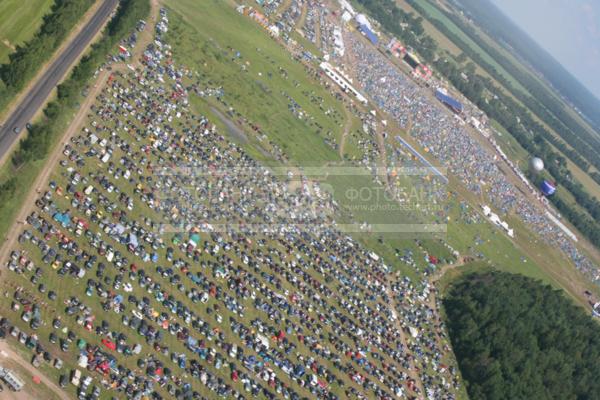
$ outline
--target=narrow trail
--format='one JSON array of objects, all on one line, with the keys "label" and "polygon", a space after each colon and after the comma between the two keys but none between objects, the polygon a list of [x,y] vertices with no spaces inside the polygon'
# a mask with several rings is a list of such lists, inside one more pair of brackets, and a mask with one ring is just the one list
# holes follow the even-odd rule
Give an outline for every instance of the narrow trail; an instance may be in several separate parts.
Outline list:
[{"label": "narrow trail", "polygon": [[[466,262],[466,257],[460,257],[455,264],[446,264],[430,277],[429,282],[433,287],[429,295],[428,305],[432,310],[437,310],[437,291],[435,288],[435,283],[439,281],[447,271],[463,266]],[[414,379],[416,387],[418,388],[417,398],[424,399],[425,393],[418,369],[415,365],[413,356],[409,360],[410,371],[411,378]],[[401,342],[406,350],[407,354],[409,354],[406,337],[406,333],[398,317],[394,323],[398,329]],[[390,279],[386,284],[386,295],[390,298],[392,303],[391,305],[394,310],[401,308],[397,302],[390,285],[391,281]],[[394,275],[392,279],[395,279],[398,275]]]},{"label": "narrow trail", "polygon": [[317,17],[315,23],[315,44],[320,50],[321,46],[321,29],[320,20],[317,15]]},{"label": "narrow trail", "polygon": [[[18,232],[22,229],[19,225],[24,225],[26,217],[35,209],[34,203],[51,174],[60,160],[62,153],[63,146],[80,130],[83,124],[91,106],[104,87],[111,72],[126,70],[127,65],[123,63],[112,64],[112,71],[105,69],[99,73],[95,80],[92,82],[88,94],[68,127],[49,156],[43,170],[33,183],[28,194],[24,200],[23,205],[16,217],[10,232]],[[140,63],[139,58],[147,44],[151,42],[152,38],[152,30],[150,27],[156,24],[159,7],[159,0],[151,0],[151,22],[140,36],[135,50],[133,56],[136,61],[132,64],[139,67]],[[6,264],[10,251],[14,248],[15,244],[18,239],[17,235],[13,234],[8,236],[0,248],[0,276],[2,272],[1,268]]]},{"label": "narrow trail", "polygon": [[302,6],[302,8],[300,16],[298,21],[296,25],[296,29],[299,33],[301,31],[304,26],[307,15],[308,8],[306,3],[305,2]]},{"label": "narrow trail", "polygon": [[383,178],[383,184],[386,188],[390,189],[390,184],[389,177],[387,171],[387,155],[385,145],[385,140],[382,129],[381,122],[379,122],[377,127],[375,131],[375,139],[377,143],[379,150],[379,160],[377,161],[378,167],[378,176]]},{"label": "narrow trail", "polygon": [[277,15],[280,15],[284,13],[292,4],[292,0],[284,0],[279,7],[276,12]]},{"label": "narrow trail", "polygon": [[339,155],[342,160],[345,152],[345,146],[346,140],[352,126],[352,115],[348,109],[346,105],[344,105],[343,108],[346,118],[344,125],[339,147]]}]

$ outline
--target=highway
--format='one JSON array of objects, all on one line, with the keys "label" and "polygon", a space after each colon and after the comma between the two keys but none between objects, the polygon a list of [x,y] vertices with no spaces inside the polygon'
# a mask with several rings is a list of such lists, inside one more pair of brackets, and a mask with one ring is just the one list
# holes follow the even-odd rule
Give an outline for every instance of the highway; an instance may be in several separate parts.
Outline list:
[{"label": "highway", "polygon": [[23,133],[26,126],[46,100],[52,91],[63,78],[75,61],[87,47],[115,8],[119,0],[103,0],[103,2],[92,17],[71,42],[64,48],[62,52],[46,70],[41,72],[43,74],[22,99],[13,112],[5,121],[0,129],[0,160],[8,152],[12,145]]}]

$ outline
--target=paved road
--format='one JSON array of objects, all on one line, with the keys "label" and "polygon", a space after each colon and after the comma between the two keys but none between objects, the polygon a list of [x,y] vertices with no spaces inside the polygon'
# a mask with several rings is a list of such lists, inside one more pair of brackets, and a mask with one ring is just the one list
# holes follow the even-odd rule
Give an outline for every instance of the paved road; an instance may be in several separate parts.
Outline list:
[{"label": "paved road", "polygon": [[[41,77],[23,98],[21,102],[7,119],[0,129],[0,159],[9,150],[13,142],[19,138],[27,124],[32,118],[67,72],[72,64],[85,49],[115,8],[119,0],[104,0],[96,12],[83,28],[52,64],[43,73]],[[14,132],[15,128],[19,130],[19,135]]]}]

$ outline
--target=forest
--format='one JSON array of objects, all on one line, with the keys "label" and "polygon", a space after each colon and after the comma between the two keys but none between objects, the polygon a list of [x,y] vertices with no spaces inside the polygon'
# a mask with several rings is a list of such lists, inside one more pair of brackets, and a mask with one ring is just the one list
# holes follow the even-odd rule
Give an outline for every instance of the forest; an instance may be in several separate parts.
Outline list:
[{"label": "forest", "polygon": [[49,14],[45,15],[41,26],[33,38],[22,46],[18,46],[14,52],[10,54],[8,63],[0,65],[0,111],[4,108],[8,103],[33,77],[37,72],[51,57],[77,23],[94,2],[93,0],[55,0]]},{"label": "forest", "polygon": [[470,399],[596,399],[600,398],[600,344],[600,325],[581,308],[565,297],[562,292],[540,282],[520,275],[494,271],[474,273],[457,278],[447,290],[443,302],[451,341]]},{"label": "forest", "polygon": [[109,22],[103,36],[98,42],[93,44],[90,52],[84,56],[68,78],[58,86],[57,98],[49,103],[44,110],[44,118],[41,122],[33,124],[28,135],[20,142],[20,146],[11,159],[13,163],[17,168],[26,162],[45,157],[52,143],[52,139],[61,128],[60,117],[62,110],[75,106],[81,100],[81,93],[85,88],[90,78],[98,67],[107,60],[107,56],[121,38],[134,28],[136,23],[147,15],[149,11],[149,4],[147,0],[122,0],[115,15]]},{"label": "forest", "polygon": [[452,2],[459,8],[462,9],[467,16],[478,21],[478,25],[484,28],[489,35],[495,38],[507,48],[532,65],[561,93],[565,95],[572,103],[580,109],[594,126],[596,130],[600,129],[600,115],[597,111],[600,107],[600,101],[559,63],[507,17],[489,0],[456,0]]}]

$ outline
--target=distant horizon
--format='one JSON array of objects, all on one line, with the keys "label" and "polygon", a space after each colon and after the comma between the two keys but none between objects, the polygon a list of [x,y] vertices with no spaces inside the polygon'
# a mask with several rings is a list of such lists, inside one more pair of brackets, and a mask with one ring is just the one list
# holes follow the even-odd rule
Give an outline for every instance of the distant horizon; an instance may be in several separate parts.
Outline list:
[{"label": "distant horizon", "polygon": [[[600,46],[600,3],[589,0],[529,0],[524,2],[519,0],[491,0],[494,5],[508,18],[558,62],[600,101]],[[543,10],[544,18],[540,19],[540,10]]]}]

